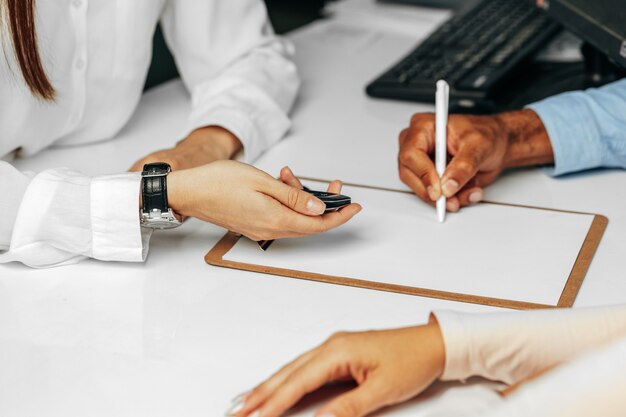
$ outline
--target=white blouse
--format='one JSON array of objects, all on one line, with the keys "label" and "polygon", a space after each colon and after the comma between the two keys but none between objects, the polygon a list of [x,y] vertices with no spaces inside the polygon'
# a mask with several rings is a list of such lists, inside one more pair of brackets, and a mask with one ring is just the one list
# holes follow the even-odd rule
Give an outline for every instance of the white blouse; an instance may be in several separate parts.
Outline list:
[{"label": "white blouse", "polygon": [[[273,35],[263,0],[38,0],[37,5],[37,30],[44,66],[58,94],[56,103],[45,103],[32,97],[22,79],[12,50],[5,50],[0,65],[0,159],[18,149],[21,156],[33,154],[51,145],[82,144],[112,138],[129,120],[140,98],[151,56],[153,34],[159,20],[184,82],[192,95],[192,108],[185,133],[210,125],[222,126],[236,135],[244,145],[244,159],[251,161],[285,134],[289,126],[288,112],[292,105],[299,85],[297,71],[291,59],[292,46]],[[145,257],[146,240],[142,239],[138,217],[139,179],[137,173],[92,178],[68,169],[53,169],[37,174],[19,172],[7,162],[0,161],[0,257],[0,263],[15,261],[38,267],[58,265],[89,257],[105,260],[140,261]],[[117,206],[114,214],[107,206]]]},{"label": "white blouse", "polygon": [[492,404],[479,414],[497,417],[510,416],[562,417],[598,415],[607,416],[623,415],[626,403],[626,305],[605,307],[480,314],[464,314],[442,311],[435,313],[443,335],[446,352],[443,380],[463,380],[472,376],[479,376],[512,384],[516,384],[538,375],[542,376],[524,384],[505,399]]}]

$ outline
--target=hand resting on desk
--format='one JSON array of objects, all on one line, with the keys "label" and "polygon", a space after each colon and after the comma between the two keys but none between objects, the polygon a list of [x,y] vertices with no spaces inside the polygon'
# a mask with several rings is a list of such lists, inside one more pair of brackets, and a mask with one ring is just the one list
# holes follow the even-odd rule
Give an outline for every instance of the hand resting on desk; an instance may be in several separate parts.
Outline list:
[{"label": "hand resting on desk", "polygon": [[402,131],[399,136],[400,149],[398,158],[400,179],[406,184],[423,200],[432,205],[438,200],[442,193],[447,197],[447,210],[454,212],[465,206],[479,202],[483,197],[483,188],[495,181],[504,169],[515,167],[553,162],[553,152],[547,132],[540,119],[532,110],[523,110],[514,112],[488,116],[451,115],[448,122],[447,143],[450,161],[441,179],[437,174],[434,163],[435,143],[435,118],[433,114],[416,114],[411,118],[410,126]]},{"label": "hand resting on desk", "polygon": [[[167,176],[170,207],[178,214],[187,217],[194,217],[226,228],[255,240],[265,240],[289,237],[298,237],[326,232],[347,222],[362,209],[358,204],[351,204],[338,211],[324,214],[325,206],[323,202],[302,190],[299,182],[287,167],[281,171],[281,181],[256,168],[240,162],[224,160],[194,168],[174,171]],[[341,189],[341,183],[337,181],[330,184],[328,191],[338,193]]]},{"label": "hand resting on desk", "polygon": [[166,162],[176,171],[178,170],[192,168],[211,163],[220,160],[230,159],[241,150],[242,145],[238,138],[226,129],[216,126],[209,126],[194,130],[187,137],[180,141],[172,148],[160,150],[152,153],[134,163],[129,171],[141,171],[145,164],[159,162]]},{"label": "hand resting on desk", "polygon": [[428,325],[390,330],[335,334],[321,345],[304,354],[283,368],[235,404],[229,415],[236,417],[280,417],[305,395],[332,381],[356,381],[358,387],[331,401],[315,413],[320,417],[358,417],[366,415],[382,407],[406,401],[420,393],[441,376],[444,368],[445,356],[444,342],[437,322],[433,319]]},{"label": "hand resting on desk", "polygon": [[461,410],[458,406],[447,410],[445,415],[520,416],[565,417],[597,415],[622,417],[626,401],[623,390],[626,385],[626,305],[610,305],[590,308],[537,310],[513,312],[507,311],[472,314],[444,310],[432,313],[428,325],[393,330],[335,334],[320,346],[299,357],[249,393],[237,399],[228,414],[235,417],[277,417],[282,415],[302,397],[329,382],[351,380],[358,386],[324,405],[315,413],[315,417],[363,417],[380,408],[404,401],[416,395],[437,379],[444,381],[463,381],[475,376],[501,382],[509,386],[502,396],[492,395],[482,409]]}]

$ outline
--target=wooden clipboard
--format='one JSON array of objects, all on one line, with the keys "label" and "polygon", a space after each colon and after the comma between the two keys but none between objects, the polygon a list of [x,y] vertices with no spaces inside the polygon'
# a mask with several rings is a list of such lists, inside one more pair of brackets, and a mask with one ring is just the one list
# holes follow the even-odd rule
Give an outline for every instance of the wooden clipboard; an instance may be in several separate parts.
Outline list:
[{"label": "wooden clipboard", "polygon": [[[426,297],[505,308],[519,309],[564,308],[572,306],[580,289],[589,267],[608,223],[608,219],[604,216],[597,214],[502,203],[485,201],[479,204],[489,204],[567,213],[593,216],[593,220],[556,305],[544,304],[444,291],[432,289],[378,282],[348,277],[328,275],[305,271],[238,262],[224,259],[225,256],[235,245],[242,236],[229,231],[205,256],[205,261],[210,265],[286,277],[354,287]],[[377,187],[366,186],[347,183],[343,185],[348,186],[410,194],[410,192]],[[320,182],[329,182],[324,180],[303,178],[305,180]]]}]

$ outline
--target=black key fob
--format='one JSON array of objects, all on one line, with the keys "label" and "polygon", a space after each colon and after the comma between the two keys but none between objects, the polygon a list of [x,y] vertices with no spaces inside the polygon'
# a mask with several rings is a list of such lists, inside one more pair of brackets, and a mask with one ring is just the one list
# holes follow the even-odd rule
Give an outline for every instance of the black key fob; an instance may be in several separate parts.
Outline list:
[{"label": "black key fob", "polygon": [[315,191],[304,187],[304,190],[316,197],[326,204],[326,208],[325,212],[335,211],[348,205],[351,204],[351,199],[349,196],[320,191]]},{"label": "black key fob", "polygon": [[[336,211],[350,204],[351,204],[351,198],[349,196],[321,191],[315,191],[310,189],[306,187],[303,187],[303,190],[311,194],[319,199],[324,202],[326,206],[325,213]],[[268,249],[273,242],[273,240],[265,240],[257,242],[260,248],[264,251]]]}]

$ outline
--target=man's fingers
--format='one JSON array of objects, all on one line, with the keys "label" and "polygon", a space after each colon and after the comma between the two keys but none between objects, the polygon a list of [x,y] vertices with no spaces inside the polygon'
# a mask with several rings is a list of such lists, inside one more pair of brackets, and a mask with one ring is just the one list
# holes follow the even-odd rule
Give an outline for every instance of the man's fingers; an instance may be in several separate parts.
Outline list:
[{"label": "man's fingers", "polygon": [[404,166],[400,164],[399,170],[399,174],[401,181],[411,188],[412,191],[421,199],[434,207],[435,202],[431,199],[427,192],[426,188],[422,182],[411,170]]},{"label": "man's fingers", "polygon": [[426,189],[430,200],[436,201],[441,194],[440,181],[433,162],[430,155],[432,148],[431,143],[433,139],[429,137],[433,134],[429,128],[419,129],[415,126],[411,126],[401,146],[398,158],[400,166],[404,166],[414,173],[420,180]]},{"label": "man's fingers", "polygon": [[460,208],[460,203],[457,196],[453,196],[453,197],[447,199],[446,203],[446,207],[447,211],[452,212],[458,212]]},{"label": "man's fingers", "polygon": [[355,389],[338,397],[323,407],[316,413],[316,417],[325,417],[329,416],[340,417],[361,417],[389,404],[394,402],[390,397],[390,388],[393,384],[384,384],[376,380],[375,374],[364,383]]},{"label": "man's fingers", "polygon": [[480,143],[480,141],[467,140],[461,146],[448,165],[441,179],[441,185],[443,194],[448,198],[453,196],[467,184],[478,172],[485,157],[485,152],[478,146],[473,143]]},{"label": "man's fingers", "polygon": [[484,199],[484,187],[494,182],[502,171],[498,170],[495,170],[493,171],[479,173],[460,190],[457,194],[458,199],[461,206],[466,206],[478,203]]},{"label": "man's fingers", "polygon": [[407,135],[409,130],[408,128],[404,128],[399,134],[399,139],[398,137],[400,149],[402,147],[407,137]]},{"label": "man's fingers", "polygon": [[473,186],[471,187],[466,187],[460,191],[457,195],[459,202],[461,206],[466,206],[475,204],[483,200],[484,196],[484,192],[482,188]]}]

